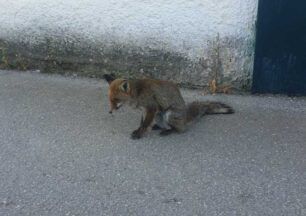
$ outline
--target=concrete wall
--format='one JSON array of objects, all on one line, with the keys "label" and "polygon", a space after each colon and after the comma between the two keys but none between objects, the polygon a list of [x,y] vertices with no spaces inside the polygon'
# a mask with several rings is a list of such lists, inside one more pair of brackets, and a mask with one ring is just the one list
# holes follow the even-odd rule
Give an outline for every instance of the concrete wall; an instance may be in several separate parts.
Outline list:
[{"label": "concrete wall", "polygon": [[71,71],[75,70],[82,74],[99,76],[104,73],[111,71],[128,76],[134,76],[143,75],[172,80],[195,86],[206,86],[209,80],[216,78],[219,83],[228,83],[240,88],[249,87],[253,64],[254,49],[255,25],[257,10],[257,0],[110,0],[0,0],[0,46],[2,46],[2,65],[6,64],[11,67],[38,67],[42,70],[53,72]]}]

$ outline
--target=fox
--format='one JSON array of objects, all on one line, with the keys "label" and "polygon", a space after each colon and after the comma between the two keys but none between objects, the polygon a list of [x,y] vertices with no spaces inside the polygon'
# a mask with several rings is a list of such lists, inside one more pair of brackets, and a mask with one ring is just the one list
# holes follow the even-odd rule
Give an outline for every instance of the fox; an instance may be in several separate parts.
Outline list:
[{"label": "fox", "polygon": [[120,108],[123,104],[127,104],[136,108],[144,109],[144,114],[141,119],[139,127],[131,133],[131,139],[141,139],[149,129],[156,130],[161,130],[159,135],[165,136],[174,132],[181,133],[186,132],[187,124],[195,120],[196,118],[201,117],[207,114],[230,114],[234,113],[234,109],[230,106],[221,102],[207,101],[196,101],[186,104],[179,89],[178,85],[170,81],[145,78],[141,79],[131,79],[117,78],[112,74],[104,74],[103,78],[109,83],[108,96],[110,107],[109,113],[112,113]]}]

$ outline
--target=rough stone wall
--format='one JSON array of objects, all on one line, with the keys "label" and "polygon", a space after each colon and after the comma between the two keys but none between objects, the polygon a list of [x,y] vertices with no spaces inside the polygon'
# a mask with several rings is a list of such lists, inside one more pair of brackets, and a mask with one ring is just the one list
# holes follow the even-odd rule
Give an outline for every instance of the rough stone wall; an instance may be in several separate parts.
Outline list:
[{"label": "rough stone wall", "polygon": [[126,76],[146,76],[171,80],[192,86],[206,86],[210,80],[215,79],[220,83],[226,83],[239,88],[246,88],[250,86],[253,65],[257,0],[155,0],[43,0],[0,0],[0,66],[23,69],[32,68],[38,68],[42,71],[64,73],[74,71],[82,75],[95,76],[99,77],[105,72],[113,72]]}]

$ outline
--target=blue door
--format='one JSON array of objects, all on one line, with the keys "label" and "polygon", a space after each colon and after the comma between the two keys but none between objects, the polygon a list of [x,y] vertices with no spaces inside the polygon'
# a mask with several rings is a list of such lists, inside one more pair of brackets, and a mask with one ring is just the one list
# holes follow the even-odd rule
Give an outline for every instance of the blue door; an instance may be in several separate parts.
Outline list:
[{"label": "blue door", "polygon": [[252,89],[254,93],[279,93],[291,95],[306,95],[306,0],[259,0],[256,38],[255,59],[253,81],[253,87]]}]

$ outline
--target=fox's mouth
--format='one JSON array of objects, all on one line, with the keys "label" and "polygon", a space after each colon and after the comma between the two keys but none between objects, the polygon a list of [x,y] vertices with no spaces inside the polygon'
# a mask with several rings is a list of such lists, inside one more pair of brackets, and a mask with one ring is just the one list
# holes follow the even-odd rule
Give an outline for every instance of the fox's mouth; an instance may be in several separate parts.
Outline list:
[{"label": "fox's mouth", "polygon": [[115,108],[110,110],[109,113],[112,114],[113,112],[113,110],[118,110],[122,105],[122,103],[117,103]]}]

